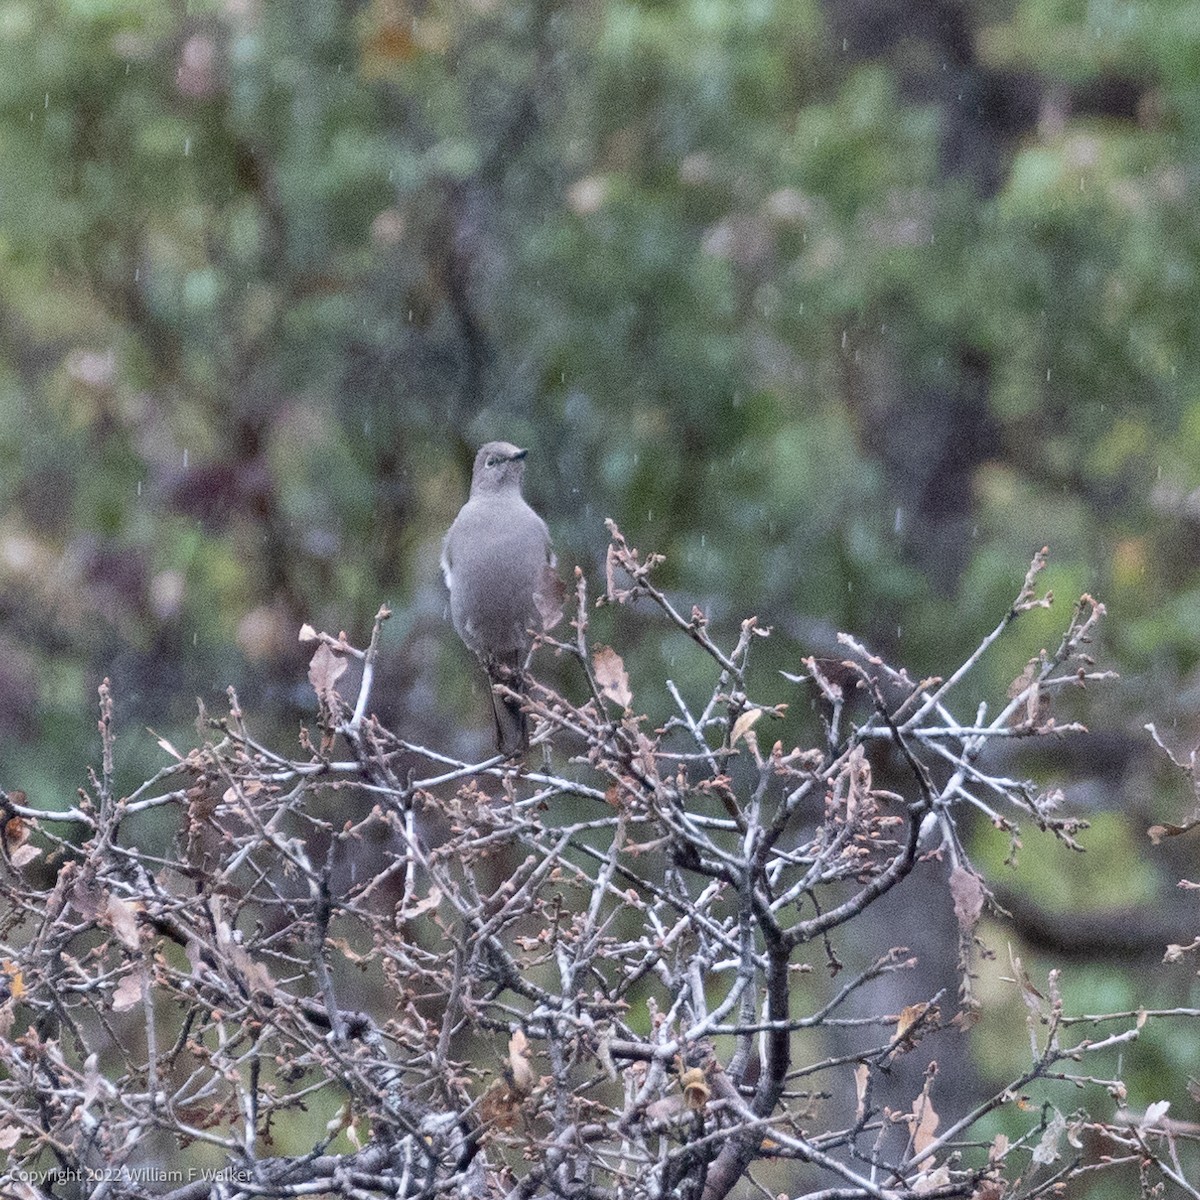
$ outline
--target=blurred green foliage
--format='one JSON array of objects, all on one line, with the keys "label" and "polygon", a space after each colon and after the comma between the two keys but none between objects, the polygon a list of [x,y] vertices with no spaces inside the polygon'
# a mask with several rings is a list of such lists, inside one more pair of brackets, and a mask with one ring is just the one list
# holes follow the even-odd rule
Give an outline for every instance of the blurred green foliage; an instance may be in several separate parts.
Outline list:
[{"label": "blurred green foliage", "polygon": [[[282,730],[311,708],[296,631],[302,620],[364,640],[380,601],[396,605],[378,711],[417,740],[477,748],[485,714],[477,683],[447,625],[436,567],[438,540],[464,495],[472,449],[490,435],[532,444],[528,491],[549,520],[567,571],[578,561],[598,591],[607,515],[641,548],[666,552],[665,580],[730,634],[750,611],[777,630],[759,658],[766,674],[835,648],[842,627],[919,673],[950,670],[1006,610],[1034,550],[1048,542],[1060,603],[1087,589],[1110,603],[1105,653],[1126,678],[1105,719],[1120,733],[1151,718],[1195,737],[1200,531],[1200,213],[1193,200],[1200,163],[1200,28],[1183,0],[1112,4],[1034,0],[892,7],[841,0],[607,0],[580,7],[540,0],[210,1],[8,0],[0,6],[0,622],[4,781],[39,800],[74,784],[92,751],[91,689],[111,673],[125,724],[175,731],[232,683]],[[644,649],[631,671],[647,687],[687,673],[651,630],[601,614]],[[1024,663],[1014,650],[985,661],[976,688],[996,698]],[[157,760],[152,739],[128,737],[123,767],[133,776]]]}]

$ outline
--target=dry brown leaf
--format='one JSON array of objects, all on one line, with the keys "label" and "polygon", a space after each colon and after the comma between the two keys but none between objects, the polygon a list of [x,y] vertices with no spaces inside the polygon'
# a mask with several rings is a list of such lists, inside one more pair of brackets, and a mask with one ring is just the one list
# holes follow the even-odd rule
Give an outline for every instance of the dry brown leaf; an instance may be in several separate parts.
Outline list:
[{"label": "dry brown leaf", "polygon": [[952,1027],[964,1033],[972,1029],[982,1018],[981,1006],[978,1001],[970,1001],[956,1013],[949,1023]]},{"label": "dry brown leaf", "polygon": [[704,1071],[698,1067],[693,1067],[682,1072],[680,1076],[680,1082],[685,1102],[688,1108],[695,1113],[703,1111],[710,1096],[710,1091]]},{"label": "dry brown leaf", "polygon": [[647,1120],[656,1123],[676,1122],[682,1119],[687,1113],[687,1106],[683,1097],[678,1095],[673,1095],[653,1101],[645,1107],[645,1115]]},{"label": "dry brown leaf", "polygon": [[[14,813],[3,824],[3,840],[10,852],[16,865],[17,852],[24,846],[36,825],[33,821]],[[14,791],[9,794],[9,798],[13,803],[25,806],[27,797],[24,792]]]},{"label": "dry brown leaf", "polygon": [[442,891],[435,885],[431,885],[429,892],[424,899],[414,901],[408,906],[397,912],[397,919],[411,920],[437,908],[442,900]]},{"label": "dry brown leaf", "polygon": [[611,543],[607,548],[605,566],[606,589],[605,594],[609,600],[616,600],[618,596],[618,590],[616,584],[616,571],[619,565],[619,557],[615,546]]},{"label": "dry brown leaf", "polygon": [[733,726],[730,736],[730,748],[734,747],[748,732],[763,715],[763,708],[750,708],[740,714]]},{"label": "dry brown leaf", "polygon": [[1183,835],[1195,826],[1191,825],[1182,826],[1168,823],[1154,825],[1148,828],[1147,834],[1153,845],[1159,845],[1164,839]]},{"label": "dry brown leaf", "polygon": [[650,738],[639,730],[637,735],[638,749],[638,762],[647,779],[658,779],[658,774],[655,745]]},{"label": "dry brown leaf", "polygon": [[177,761],[181,762],[185,761],[184,757],[167,738],[160,736],[157,739],[157,745]]},{"label": "dry brown leaf", "polygon": [[939,1118],[927,1094],[918,1101],[913,1113],[907,1118],[913,1137],[913,1149],[915,1154],[920,1155],[935,1139]]},{"label": "dry brown leaf", "polygon": [[229,949],[232,962],[242,973],[252,992],[258,994],[273,995],[275,991],[275,982],[268,969],[262,964],[254,960],[250,956],[240,945],[232,944]]},{"label": "dry brown leaf", "polygon": [[1162,961],[1165,963],[1173,963],[1181,960],[1184,955],[1195,951],[1200,948],[1200,937],[1188,945],[1176,944],[1168,944]]},{"label": "dry brown leaf", "polygon": [[7,978],[7,986],[8,996],[16,1000],[22,999],[25,993],[24,977],[20,966],[11,960],[5,959],[0,962],[0,969]]},{"label": "dry brown leaf", "polygon": [[1026,665],[1019,676],[1010,683],[1007,689],[1006,694],[1009,699],[1015,699],[1027,689],[1034,680],[1039,663],[1037,658],[1032,658]]},{"label": "dry brown leaf", "polygon": [[982,1181],[972,1194],[971,1200],[1002,1200],[1005,1188],[1005,1184],[1000,1180],[987,1179]]},{"label": "dry brown leaf", "polygon": [[[219,919],[216,928],[218,946],[227,957],[230,964],[241,973],[252,992],[273,995],[276,987],[275,982],[268,969],[260,963],[254,960],[246,950],[234,937],[233,930],[225,920]],[[192,958],[189,945],[189,959]]]},{"label": "dry brown leaf", "polygon": [[495,1080],[486,1091],[480,1101],[480,1115],[485,1126],[493,1126],[502,1130],[509,1130],[515,1127],[521,1110],[522,1098],[509,1083],[503,1080]]},{"label": "dry brown leaf", "polygon": [[351,1123],[353,1118],[350,1104],[345,1102],[327,1122],[325,1128],[328,1134],[335,1135],[345,1130]]},{"label": "dry brown leaf", "polygon": [[1010,947],[1009,955],[1011,966],[1015,980],[1020,988],[1023,1000],[1031,1016],[1036,1017],[1040,1019],[1045,998],[1033,984],[1023,965],[1021,958],[1014,953]]},{"label": "dry brown leaf", "polygon": [[76,871],[75,863],[67,862],[59,873],[59,884],[69,883],[71,903],[82,916],[90,921],[99,915],[103,895],[94,877],[83,871]]},{"label": "dry brown leaf", "polygon": [[619,655],[610,647],[598,645],[593,653],[593,666],[597,682],[603,694],[626,710],[630,708],[632,701],[632,695],[623,661]]},{"label": "dry brown leaf", "polygon": [[613,1056],[611,1046],[614,1034],[612,1027],[607,1022],[602,1026],[597,1027],[598,1038],[595,1049],[596,1057],[605,1070],[606,1075],[612,1082],[616,1082],[619,1077]]},{"label": "dry brown leaf", "polygon": [[1036,657],[1028,662],[1024,670],[1009,686],[1007,693],[1009,699],[1013,701],[1024,694],[1024,708],[1015,710],[1009,720],[1010,725],[1036,727],[1046,722],[1051,716],[1051,696],[1035,682],[1041,669],[1041,659]]},{"label": "dry brown leaf", "polygon": [[865,1063],[859,1063],[854,1072],[856,1095],[856,1111],[855,1118],[856,1122],[862,1122],[865,1118],[866,1110],[865,1106],[869,1077],[869,1066]]},{"label": "dry brown leaf", "polygon": [[1138,1124],[1143,1128],[1148,1128],[1158,1125],[1171,1107],[1171,1102],[1167,1100],[1160,1100],[1149,1105],[1142,1120]]},{"label": "dry brown leaf", "polygon": [[137,917],[140,906],[110,894],[105,909],[105,923],[110,926],[124,946],[131,951],[139,949],[140,942]]},{"label": "dry brown leaf", "polygon": [[344,938],[327,937],[326,941],[329,946],[338,950],[347,961],[355,965],[363,965],[374,960],[377,953],[376,949],[363,953],[356,952]]},{"label": "dry brown leaf", "polygon": [[30,844],[25,844],[12,852],[11,857],[12,862],[15,867],[19,868],[39,857],[42,853],[40,849]]},{"label": "dry brown leaf", "polygon": [[951,1183],[951,1176],[947,1164],[942,1164],[934,1168],[929,1169],[920,1173],[912,1182],[912,1193],[917,1196],[930,1195],[949,1187]]},{"label": "dry brown leaf", "polygon": [[323,703],[331,694],[336,695],[336,682],[347,669],[347,664],[344,656],[337,653],[323,642],[315,652],[310,662],[308,676],[310,683]]},{"label": "dry brown leaf", "polygon": [[949,884],[956,918],[961,933],[968,937],[973,933],[982,913],[985,895],[981,881],[976,875],[960,866],[956,865],[950,873]]},{"label": "dry brown leaf", "polygon": [[534,599],[543,630],[550,631],[561,621],[567,592],[566,586],[552,565],[547,564],[543,569],[541,578],[534,591]]},{"label": "dry brown leaf", "polygon": [[1047,1167],[1060,1157],[1059,1142],[1066,1129],[1066,1120],[1058,1110],[1052,1110],[1052,1115],[1038,1144],[1031,1153],[1032,1162]]},{"label": "dry brown leaf", "polygon": [[528,1096],[533,1090],[536,1083],[536,1077],[529,1059],[529,1042],[524,1032],[518,1029],[510,1037],[508,1048],[508,1066],[512,1087],[519,1096]]},{"label": "dry brown leaf", "polygon": [[115,1012],[125,1012],[139,1005],[142,1000],[142,980],[140,971],[135,971],[125,974],[112,994],[112,1007]]},{"label": "dry brown leaf", "polygon": [[926,1002],[918,1002],[904,1007],[897,1020],[895,1040],[900,1041],[908,1039],[910,1035],[930,1010],[930,1004]]}]

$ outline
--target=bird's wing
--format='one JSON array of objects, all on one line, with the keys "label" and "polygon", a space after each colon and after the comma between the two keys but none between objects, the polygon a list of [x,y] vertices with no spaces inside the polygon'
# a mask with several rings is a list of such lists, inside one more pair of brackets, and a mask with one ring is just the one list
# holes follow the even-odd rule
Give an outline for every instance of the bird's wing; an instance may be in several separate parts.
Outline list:
[{"label": "bird's wing", "polygon": [[453,523],[443,540],[440,561],[440,566],[447,589],[452,589],[452,567],[451,544],[454,531]]}]

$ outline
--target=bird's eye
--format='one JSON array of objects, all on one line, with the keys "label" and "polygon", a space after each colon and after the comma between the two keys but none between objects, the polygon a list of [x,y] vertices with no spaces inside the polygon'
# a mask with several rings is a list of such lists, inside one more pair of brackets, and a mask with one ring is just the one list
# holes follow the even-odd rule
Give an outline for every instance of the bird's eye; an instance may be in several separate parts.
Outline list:
[{"label": "bird's eye", "polygon": [[490,468],[496,466],[499,460],[494,456],[490,456],[486,459],[485,466]]}]

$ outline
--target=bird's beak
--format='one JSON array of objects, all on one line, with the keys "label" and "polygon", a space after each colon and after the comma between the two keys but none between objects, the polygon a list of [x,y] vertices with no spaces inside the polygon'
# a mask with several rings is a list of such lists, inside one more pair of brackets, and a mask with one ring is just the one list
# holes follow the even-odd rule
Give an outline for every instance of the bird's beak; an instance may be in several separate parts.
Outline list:
[{"label": "bird's beak", "polygon": [[520,449],[511,454],[511,460],[513,461],[525,459],[528,453],[528,449]]}]

